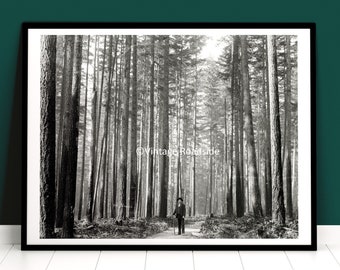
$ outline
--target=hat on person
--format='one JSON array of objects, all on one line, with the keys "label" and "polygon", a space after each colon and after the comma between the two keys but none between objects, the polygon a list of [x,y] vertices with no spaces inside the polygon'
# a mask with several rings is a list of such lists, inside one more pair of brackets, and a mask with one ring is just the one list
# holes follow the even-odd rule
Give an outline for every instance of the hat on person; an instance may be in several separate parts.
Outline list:
[{"label": "hat on person", "polygon": [[183,199],[180,197],[176,199],[178,200],[177,201],[181,200],[183,203]]}]

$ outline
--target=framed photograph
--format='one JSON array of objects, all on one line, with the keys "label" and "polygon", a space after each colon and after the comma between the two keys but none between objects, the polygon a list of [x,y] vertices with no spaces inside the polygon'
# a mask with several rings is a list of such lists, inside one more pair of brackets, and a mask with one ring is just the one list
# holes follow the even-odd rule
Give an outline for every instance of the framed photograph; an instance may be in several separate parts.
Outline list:
[{"label": "framed photograph", "polygon": [[315,24],[311,23],[23,23],[23,87],[24,105],[23,166],[24,170],[23,189],[22,250],[60,249],[67,250],[260,250],[316,250],[316,242],[315,72]]}]

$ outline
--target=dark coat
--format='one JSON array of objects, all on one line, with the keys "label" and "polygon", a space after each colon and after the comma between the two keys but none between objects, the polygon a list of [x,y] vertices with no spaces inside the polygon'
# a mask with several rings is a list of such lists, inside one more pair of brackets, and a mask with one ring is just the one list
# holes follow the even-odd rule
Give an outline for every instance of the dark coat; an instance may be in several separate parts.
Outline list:
[{"label": "dark coat", "polygon": [[180,218],[185,217],[186,213],[186,209],[185,204],[181,204],[180,208],[177,203],[174,213],[173,214],[174,216],[175,214],[177,218]]}]

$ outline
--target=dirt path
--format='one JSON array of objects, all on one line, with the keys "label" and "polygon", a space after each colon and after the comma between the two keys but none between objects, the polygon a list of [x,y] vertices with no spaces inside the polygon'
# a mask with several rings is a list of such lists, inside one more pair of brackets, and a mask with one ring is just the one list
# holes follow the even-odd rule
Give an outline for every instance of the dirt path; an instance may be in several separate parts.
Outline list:
[{"label": "dirt path", "polygon": [[177,234],[177,228],[176,230],[176,234],[174,234],[173,226],[167,230],[148,237],[146,238],[153,239],[187,239],[198,238],[194,235],[199,232],[199,229],[195,228],[186,228],[185,233],[180,235]]},{"label": "dirt path", "polygon": [[165,231],[146,237],[149,239],[189,239],[198,238],[197,236],[199,233],[201,225],[202,222],[197,222],[190,224],[186,224],[185,229],[185,233],[180,235],[178,235],[178,229],[176,223],[175,226],[175,234],[174,231],[174,227],[170,227]]}]

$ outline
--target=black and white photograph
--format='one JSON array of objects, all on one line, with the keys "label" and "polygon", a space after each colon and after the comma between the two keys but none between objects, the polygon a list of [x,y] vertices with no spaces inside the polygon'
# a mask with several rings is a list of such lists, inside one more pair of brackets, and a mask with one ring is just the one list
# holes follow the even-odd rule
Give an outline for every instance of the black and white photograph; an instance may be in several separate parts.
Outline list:
[{"label": "black and white photograph", "polygon": [[27,140],[26,219],[25,244],[35,246],[43,245],[114,246],[182,246],[219,246],[219,248],[237,246],[312,246],[313,222],[312,140],[311,113],[312,80],[311,75],[311,30],[307,28],[257,28],[199,27],[129,27],[116,26],[99,28],[61,27],[56,26],[27,29],[27,114]]}]

